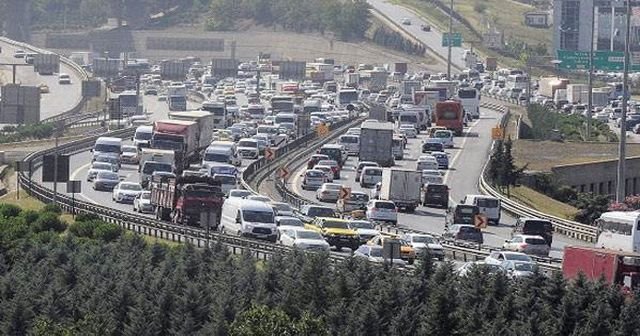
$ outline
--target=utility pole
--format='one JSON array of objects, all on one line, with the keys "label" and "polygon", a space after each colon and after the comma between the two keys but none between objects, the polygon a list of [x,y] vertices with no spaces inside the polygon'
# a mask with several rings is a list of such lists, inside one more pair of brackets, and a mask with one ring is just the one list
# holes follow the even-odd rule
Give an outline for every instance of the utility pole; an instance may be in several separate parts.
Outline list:
[{"label": "utility pole", "polygon": [[595,23],[596,7],[594,1],[591,13],[591,25],[590,44],[589,61],[588,84],[588,92],[587,115],[586,128],[585,137],[588,142],[591,138],[591,131],[592,117],[593,103],[592,99],[593,89],[593,74],[594,68],[593,61],[595,30]]},{"label": "utility pole", "polygon": [[624,59],[623,82],[622,114],[621,118],[620,129],[619,154],[618,161],[616,193],[616,202],[620,203],[623,201],[626,195],[626,175],[625,171],[626,161],[626,123],[629,93],[628,90],[628,76],[630,61],[631,46],[630,43],[630,29],[632,5],[630,0],[626,1],[626,22],[625,45]]},{"label": "utility pole", "polygon": [[448,80],[451,80],[451,72],[452,50],[452,36],[453,16],[452,18],[453,10],[453,0],[450,0],[449,24],[448,29],[448,48],[447,69],[447,76]]}]

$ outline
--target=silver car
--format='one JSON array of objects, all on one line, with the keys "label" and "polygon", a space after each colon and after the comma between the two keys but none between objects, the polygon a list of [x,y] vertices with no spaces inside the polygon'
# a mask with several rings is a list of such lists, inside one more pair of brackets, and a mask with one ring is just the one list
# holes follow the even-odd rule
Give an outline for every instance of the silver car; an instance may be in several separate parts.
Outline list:
[{"label": "silver car", "polygon": [[338,200],[340,192],[342,185],[334,183],[324,183],[321,187],[317,189],[316,193],[316,197],[319,201],[328,202],[334,202]]},{"label": "silver car", "polygon": [[149,191],[144,191],[137,196],[136,197],[133,202],[133,210],[134,212],[145,213],[153,213],[154,211],[154,207],[151,203],[151,192]]}]

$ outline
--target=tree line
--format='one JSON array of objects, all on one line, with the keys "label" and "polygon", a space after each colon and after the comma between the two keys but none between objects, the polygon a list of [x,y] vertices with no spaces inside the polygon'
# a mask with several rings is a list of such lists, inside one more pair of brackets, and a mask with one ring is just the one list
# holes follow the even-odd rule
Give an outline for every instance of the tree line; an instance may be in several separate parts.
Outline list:
[{"label": "tree line", "polygon": [[270,26],[280,26],[285,29],[297,32],[317,31],[322,33],[331,31],[339,38],[343,40],[362,39],[369,26],[369,6],[365,0],[344,1],[338,0],[326,0],[322,1],[312,0],[211,0],[210,17],[207,23],[207,28],[211,30],[233,30],[240,19],[253,19],[259,24]]},{"label": "tree line", "polygon": [[372,40],[377,44],[413,55],[423,56],[426,51],[426,47],[421,44],[414,43],[405,38],[399,33],[388,29],[383,27],[379,27],[374,30]]},{"label": "tree line", "polygon": [[249,255],[234,256],[218,243],[211,249],[196,249],[188,245],[173,248],[161,243],[148,243],[138,235],[113,230],[115,226],[88,216],[81,216],[67,228],[55,208],[37,212],[1,205],[0,213],[0,334],[7,335],[278,335],[505,335],[568,335],[575,336],[608,335],[619,336],[640,335],[640,298],[637,293],[625,294],[617,287],[612,287],[602,282],[589,282],[582,277],[568,283],[559,273],[548,278],[538,273],[529,278],[512,281],[504,274],[490,274],[479,268],[472,268],[466,276],[457,275],[451,262],[436,267],[428,256],[422,258],[413,272],[406,272],[349,258],[343,263],[332,265],[326,254],[306,254],[299,252],[274,256],[268,261],[258,262]]}]

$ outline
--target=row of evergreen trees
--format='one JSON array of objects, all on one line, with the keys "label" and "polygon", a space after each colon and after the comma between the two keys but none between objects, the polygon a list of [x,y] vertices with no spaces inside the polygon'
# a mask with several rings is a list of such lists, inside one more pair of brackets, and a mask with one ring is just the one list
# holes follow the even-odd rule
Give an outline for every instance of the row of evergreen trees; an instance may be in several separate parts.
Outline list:
[{"label": "row of evergreen trees", "polygon": [[323,33],[329,31],[335,33],[337,37],[343,40],[362,39],[370,24],[369,19],[370,15],[369,6],[365,0],[351,0],[347,1],[335,0],[325,0],[321,1],[313,0],[211,0],[211,16],[206,28],[213,30],[234,30],[239,19],[253,19],[260,24],[270,26],[275,25],[283,27],[288,30],[299,32],[318,31]]},{"label": "row of evergreen trees", "polygon": [[383,27],[379,27],[375,29],[372,39],[377,44],[413,55],[423,56],[426,51],[426,47],[423,45],[414,43],[403,37],[400,33],[387,29]]},{"label": "row of evergreen trees", "polygon": [[506,140],[497,140],[494,144],[493,150],[488,165],[487,174],[489,179],[494,185],[500,189],[506,189],[507,194],[509,195],[510,187],[515,186],[526,167],[516,167],[512,153],[513,143],[510,137]]},{"label": "row of evergreen trees", "polygon": [[618,288],[580,278],[569,283],[558,274],[548,278],[536,273],[532,278],[512,281],[502,274],[487,274],[477,267],[464,277],[458,276],[449,262],[436,267],[429,258],[423,258],[415,271],[409,273],[350,259],[333,266],[326,255],[295,252],[287,255],[277,255],[267,262],[258,262],[249,255],[232,256],[220,244],[209,250],[198,250],[189,246],[171,248],[161,244],[148,244],[140,237],[132,234],[106,239],[75,236],[91,227],[104,225],[92,218],[82,217],[79,222],[94,222],[61,235],[33,224],[40,218],[37,212],[0,208],[0,334],[5,335],[310,335],[526,335],[617,336],[640,335],[640,300],[636,294],[624,295]]}]

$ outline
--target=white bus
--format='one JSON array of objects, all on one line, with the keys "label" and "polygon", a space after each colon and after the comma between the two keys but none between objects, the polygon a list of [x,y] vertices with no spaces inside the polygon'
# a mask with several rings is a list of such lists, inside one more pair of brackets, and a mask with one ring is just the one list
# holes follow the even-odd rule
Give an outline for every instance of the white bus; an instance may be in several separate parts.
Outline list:
[{"label": "white bus", "polygon": [[524,92],[526,92],[528,88],[528,75],[524,74],[514,74],[506,77],[506,88],[510,89],[517,88],[515,89],[520,89]]},{"label": "white bus", "polygon": [[465,87],[458,89],[457,94],[458,99],[461,103],[466,113],[470,114],[473,119],[478,119],[480,115],[479,111],[480,103],[480,95],[477,89],[470,87]]},{"label": "white bus", "polygon": [[202,103],[201,110],[209,112],[214,115],[213,123],[214,122],[213,128],[218,129],[223,129],[229,126],[232,118],[228,118],[225,104],[221,102],[211,101],[206,101]]},{"label": "white bus", "polygon": [[599,230],[596,247],[629,252],[640,252],[640,234],[639,230],[640,222],[640,211],[622,212],[620,211],[604,212],[596,222]]}]

